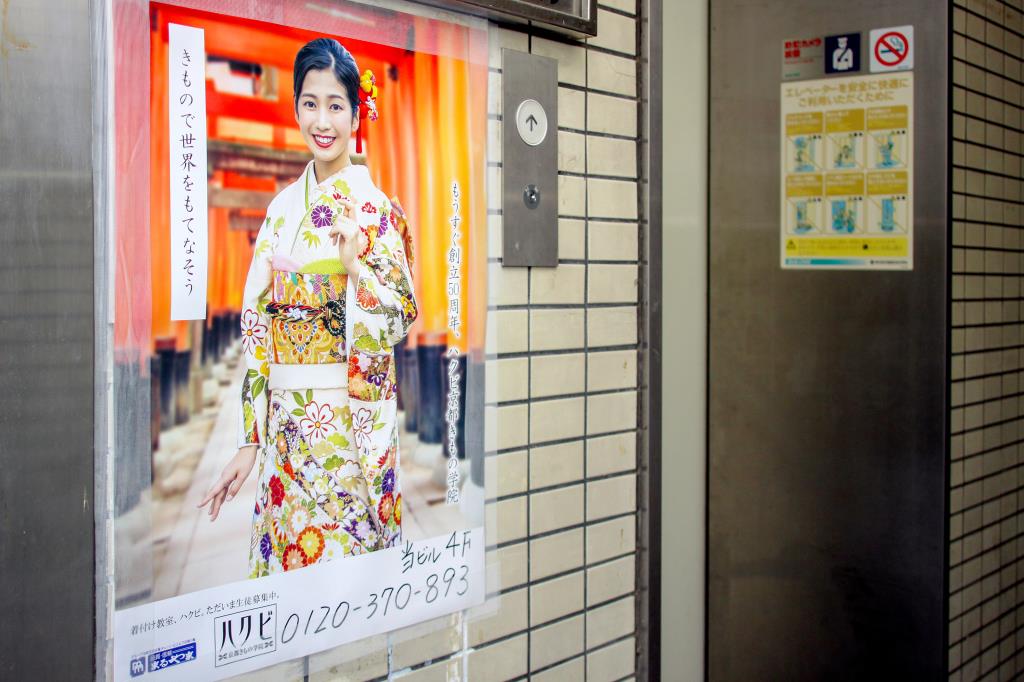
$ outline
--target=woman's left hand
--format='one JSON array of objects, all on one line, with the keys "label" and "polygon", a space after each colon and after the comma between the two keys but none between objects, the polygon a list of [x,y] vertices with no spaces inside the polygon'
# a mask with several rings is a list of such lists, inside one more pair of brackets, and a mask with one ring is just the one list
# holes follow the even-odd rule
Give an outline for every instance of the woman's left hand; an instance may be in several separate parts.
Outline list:
[{"label": "woman's left hand", "polygon": [[355,204],[347,198],[341,198],[342,211],[329,233],[332,242],[339,247],[339,257],[348,274],[352,277],[358,278],[361,271],[361,265],[357,257],[366,246],[366,237],[362,233],[357,222],[357,210]]}]

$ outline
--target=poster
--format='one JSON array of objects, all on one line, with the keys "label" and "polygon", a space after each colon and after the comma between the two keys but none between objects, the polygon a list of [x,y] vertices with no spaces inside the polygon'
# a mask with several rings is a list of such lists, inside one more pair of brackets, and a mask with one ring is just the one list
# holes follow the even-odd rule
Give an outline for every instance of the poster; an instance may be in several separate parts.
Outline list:
[{"label": "poster", "polygon": [[913,269],[913,74],[903,73],[824,79],[781,84],[780,252],[782,268],[847,269]]},{"label": "poster", "polygon": [[[486,152],[487,35],[484,23],[420,9],[416,14],[346,2],[281,10],[277,3],[208,2],[149,3],[148,223],[122,221],[125,244],[146,235],[145,249],[120,249],[120,269],[148,275],[147,295],[119,302],[120,361],[140,353],[149,397],[114,413],[120,433],[149,432],[149,452],[116,451],[112,672],[115,679],[224,679],[479,605],[486,595],[484,563],[483,353],[486,306]],[[141,353],[124,341],[140,328],[147,321]],[[134,130],[118,142],[138,153]],[[191,288],[187,315],[180,304]]]}]

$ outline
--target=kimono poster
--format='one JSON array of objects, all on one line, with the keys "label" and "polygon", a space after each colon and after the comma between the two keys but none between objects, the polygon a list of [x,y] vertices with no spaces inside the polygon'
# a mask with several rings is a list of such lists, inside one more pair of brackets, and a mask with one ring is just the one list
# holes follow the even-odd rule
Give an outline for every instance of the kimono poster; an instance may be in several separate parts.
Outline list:
[{"label": "kimono poster", "polygon": [[223,679],[272,666],[279,679],[295,679],[369,652],[357,642],[374,635],[377,650],[412,624],[451,622],[499,587],[485,580],[484,490],[483,367],[486,312],[486,231],[487,31],[484,23],[343,2],[290,8],[286,25],[268,22],[256,2],[245,11],[229,0],[208,0],[183,6],[154,2],[140,39],[150,45],[148,221],[125,221],[125,230],[143,230],[149,249],[119,251],[129,270],[148,276],[153,293],[118,319],[149,324],[140,349],[122,347],[119,357],[141,357],[140,400],[115,416],[121,430],[143,433],[150,452],[115,451],[114,601],[111,667],[114,679]]},{"label": "kimono poster", "polygon": [[908,270],[913,268],[913,74],[899,73],[824,79],[781,84],[780,260],[782,268]]}]

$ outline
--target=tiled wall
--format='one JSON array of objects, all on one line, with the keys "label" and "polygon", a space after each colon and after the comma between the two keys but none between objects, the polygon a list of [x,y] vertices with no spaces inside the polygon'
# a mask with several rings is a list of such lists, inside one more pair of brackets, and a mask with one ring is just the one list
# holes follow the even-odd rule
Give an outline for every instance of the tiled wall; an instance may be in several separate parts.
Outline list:
[{"label": "tiled wall", "polygon": [[[638,0],[607,0],[599,6],[599,36],[585,43],[532,36],[527,32],[491,27],[488,169],[490,302],[486,374],[486,427],[489,561],[495,565],[498,591],[482,612],[451,617],[309,658],[308,680],[364,680],[388,677],[405,681],[529,679],[610,681],[631,679],[635,673],[637,568],[638,250]],[[504,268],[501,264],[501,54],[503,46],[558,59],[559,221],[559,265],[554,268]]]},{"label": "tiled wall", "polygon": [[1021,0],[956,0],[953,9],[953,139],[952,330],[951,402],[949,664],[950,680],[1018,680],[1024,671],[1024,561],[1021,557],[1024,503],[1020,486],[1024,479],[1024,340],[1022,322],[1024,251],[1022,236],[1022,178],[1024,174],[1022,103],[1024,32]]},{"label": "tiled wall", "polygon": [[[491,329],[487,371],[488,399],[496,435],[493,446],[497,477],[494,488],[502,599],[499,613],[469,625],[468,679],[617,680],[633,676],[635,635],[638,267],[638,160],[637,5],[633,0],[618,0],[600,8],[598,37],[585,44],[557,41],[499,29],[492,40],[490,117]],[[559,265],[555,268],[503,268],[500,262],[501,104],[500,50],[503,46],[558,59]]]}]

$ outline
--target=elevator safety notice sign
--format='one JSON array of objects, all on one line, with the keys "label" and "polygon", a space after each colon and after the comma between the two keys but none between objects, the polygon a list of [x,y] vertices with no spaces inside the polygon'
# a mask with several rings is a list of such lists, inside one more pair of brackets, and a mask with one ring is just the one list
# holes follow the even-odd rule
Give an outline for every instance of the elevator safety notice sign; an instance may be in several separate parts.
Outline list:
[{"label": "elevator safety notice sign", "polygon": [[906,72],[781,83],[781,264],[782,268],[829,269],[913,269],[913,73]]}]

